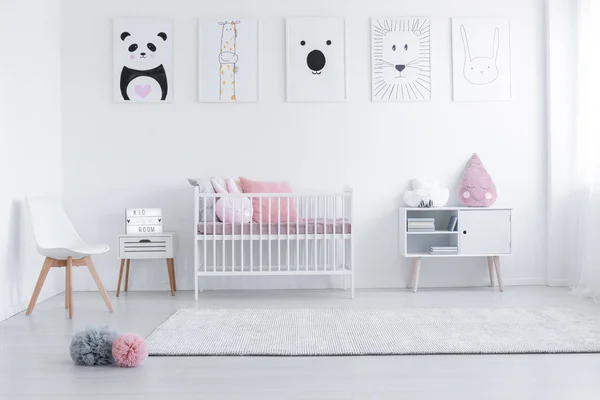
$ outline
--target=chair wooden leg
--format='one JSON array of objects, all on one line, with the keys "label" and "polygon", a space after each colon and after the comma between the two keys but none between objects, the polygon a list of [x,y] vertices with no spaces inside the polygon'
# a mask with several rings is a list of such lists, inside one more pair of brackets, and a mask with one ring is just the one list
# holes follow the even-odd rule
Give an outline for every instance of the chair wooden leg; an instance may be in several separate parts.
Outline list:
[{"label": "chair wooden leg", "polygon": [[69,290],[70,286],[69,275],[66,269],[65,270],[65,309],[68,309],[69,307]]},{"label": "chair wooden leg", "polygon": [[493,258],[494,260],[496,272],[498,283],[499,288],[502,293],[504,289],[503,287],[503,284],[501,271],[501,267],[500,263],[499,256],[494,256]]},{"label": "chair wooden leg", "polygon": [[125,261],[125,259],[121,259],[119,275],[118,279],[118,283],[116,293],[116,297],[119,297],[123,273]]},{"label": "chair wooden leg", "polygon": [[130,259],[127,259],[126,262],[126,269],[125,284],[124,291],[127,292],[128,290],[129,275],[130,267]]},{"label": "chair wooden leg", "polygon": [[174,259],[172,258],[170,259],[171,267],[171,271],[173,279],[173,287],[175,292],[177,291],[176,278],[175,267],[174,263]]},{"label": "chair wooden leg", "polygon": [[169,281],[170,285],[171,295],[174,296],[175,292],[174,294],[173,278],[171,264],[169,259],[166,259],[168,271]]},{"label": "chair wooden leg", "polygon": [[494,262],[493,257],[489,256],[487,258],[489,271],[490,283],[491,287],[494,287]]},{"label": "chair wooden leg", "polygon": [[40,273],[35,287],[26,312],[26,315],[30,315],[34,308],[44,283],[52,264],[52,259],[47,257],[44,262],[42,269]]},{"label": "chair wooden leg", "polygon": [[84,259],[93,278],[100,292],[109,311],[113,312],[113,308],[108,295],[97,272],[95,268],[92,260],[90,256],[86,256]]},{"label": "chair wooden leg", "polygon": [[68,257],[67,259],[66,272],[68,283],[68,288],[67,295],[69,300],[68,303],[69,314],[69,318],[72,319],[73,313],[73,303],[72,282],[72,257]]}]

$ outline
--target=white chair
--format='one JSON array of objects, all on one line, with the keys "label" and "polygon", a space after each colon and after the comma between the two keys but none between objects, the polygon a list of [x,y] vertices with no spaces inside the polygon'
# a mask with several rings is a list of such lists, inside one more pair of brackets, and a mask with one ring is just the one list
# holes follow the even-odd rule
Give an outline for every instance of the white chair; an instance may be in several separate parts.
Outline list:
[{"label": "white chair", "polygon": [[38,251],[42,255],[46,257],[27,310],[26,315],[30,315],[34,308],[41,290],[50,268],[57,267],[66,267],[65,308],[69,309],[69,319],[73,314],[72,267],[87,265],[92,276],[109,310],[113,311],[111,302],[91,259],[91,255],[100,254],[109,250],[109,245],[89,245],[80,238],[58,200],[47,198],[29,198],[27,202],[32,221],[33,229]]}]

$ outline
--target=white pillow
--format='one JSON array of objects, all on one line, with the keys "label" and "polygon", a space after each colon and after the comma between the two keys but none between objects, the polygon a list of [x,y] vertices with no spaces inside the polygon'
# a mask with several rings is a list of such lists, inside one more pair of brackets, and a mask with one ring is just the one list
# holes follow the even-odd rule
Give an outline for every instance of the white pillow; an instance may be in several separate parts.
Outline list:
[{"label": "white pillow", "polygon": [[[214,203],[215,205],[217,199],[213,200],[212,198],[207,198],[199,197],[199,222],[208,221],[206,222],[211,222],[216,220],[216,216],[214,208]],[[211,182],[210,179],[201,178],[197,179],[188,178],[188,182],[193,186],[197,186],[200,193],[216,193]],[[206,199],[206,208],[204,208],[204,203]]]}]

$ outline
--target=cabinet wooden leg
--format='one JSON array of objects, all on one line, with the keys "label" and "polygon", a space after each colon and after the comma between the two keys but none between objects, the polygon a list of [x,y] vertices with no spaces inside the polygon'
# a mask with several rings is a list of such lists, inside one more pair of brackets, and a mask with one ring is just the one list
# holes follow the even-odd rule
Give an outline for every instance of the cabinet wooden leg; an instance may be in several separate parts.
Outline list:
[{"label": "cabinet wooden leg", "polygon": [[129,275],[130,267],[130,259],[127,259],[126,262],[126,269],[125,284],[124,291],[127,292],[128,290]]},{"label": "cabinet wooden leg", "polygon": [[123,273],[125,261],[125,259],[121,259],[119,275],[118,279],[118,283],[116,293],[116,297],[119,297]]},{"label": "cabinet wooden leg", "polygon": [[171,258],[170,261],[171,265],[171,269],[173,280],[173,285],[174,291],[177,291],[176,278],[175,267],[174,262],[174,258]]},{"label": "cabinet wooden leg", "polygon": [[494,262],[493,257],[489,256],[487,257],[489,273],[490,283],[491,287],[494,287]]},{"label": "cabinet wooden leg", "polygon": [[414,267],[414,260],[411,260],[409,270],[409,275],[406,287],[409,289],[413,287],[414,273],[415,268]]},{"label": "cabinet wooden leg", "polygon": [[502,277],[500,259],[499,261],[499,256],[493,256],[494,260],[496,272],[498,283],[499,288],[501,292],[504,290],[503,285]]},{"label": "cabinet wooden leg", "polygon": [[422,258],[418,257],[413,259],[414,278],[413,287],[413,292],[416,293],[418,289],[419,277],[421,264]]},{"label": "cabinet wooden leg", "polygon": [[167,266],[168,270],[168,274],[169,278],[170,288],[172,296],[174,296],[174,288],[173,279],[172,266],[170,260],[171,259],[166,259]]}]

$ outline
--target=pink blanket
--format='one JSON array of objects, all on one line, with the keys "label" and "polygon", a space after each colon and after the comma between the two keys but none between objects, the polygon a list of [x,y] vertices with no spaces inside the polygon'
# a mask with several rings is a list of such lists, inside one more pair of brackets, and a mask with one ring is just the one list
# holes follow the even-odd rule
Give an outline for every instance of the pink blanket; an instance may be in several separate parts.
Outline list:
[{"label": "pink blanket", "polygon": [[309,219],[296,223],[289,222],[289,233],[288,231],[288,222],[274,223],[247,223],[241,224],[237,222],[235,224],[218,222],[206,222],[206,226],[203,221],[198,224],[198,233],[210,235],[215,234],[220,235],[224,234],[229,235],[234,231],[234,234],[241,234],[242,230],[245,235],[250,234],[250,229],[252,226],[252,235],[259,235],[262,227],[262,235],[273,234],[315,234],[315,229],[318,234],[328,233],[326,234],[333,234],[335,229],[335,234],[347,233],[351,233],[351,223],[346,219]]}]

